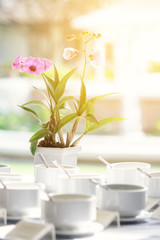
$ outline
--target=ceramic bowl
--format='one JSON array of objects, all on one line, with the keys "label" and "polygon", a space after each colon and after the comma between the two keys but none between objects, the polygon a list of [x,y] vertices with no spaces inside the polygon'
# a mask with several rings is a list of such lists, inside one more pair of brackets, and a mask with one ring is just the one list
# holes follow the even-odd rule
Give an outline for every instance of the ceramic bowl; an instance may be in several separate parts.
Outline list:
[{"label": "ceramic bowl", "polygon": [[59,186],[59,193],[73,193],[91,195],[96,195],[96,185],[99,184],[105,184],[105,180],[106,180],[104,175],[96,174],[73,174],[70,179],[64,175],[62,176],[61,174],[59,177],[59,182],[58,180]]},{"label": "ceramic bowl", "polygon": [[139,168],[143,170],[145,172],[149,173],[151,168],[151,165],[147,163],[139,162],[118,162],[120,163],[115,163],[111,164],[111,168],[110,166],[107,166],[107,182],[111,184],[117,183],[126,184],[140,185],[144,186],[145,184],[144,177],[142,173],[137,170],[137,168]]},{"label": "ceramic bowl", "polygon": [[10,172],[10,166],[9,165],[1,164],[0,165],[0,172]]},{"label": "ceramic bowl", "polygon": [[151,178],[147,177],[146,177],[148,189],[148,196],[151,197],[160,198],[160,172],[153,172],[148,174],[152,177]]},{"label": "ceramic bowl", "polygon": [[[64,175],[64,174],[61,169],[58,168],[54,165],[48,165],[51,167],[47,168],[46,168],[44,164],[37,164],[39,165],[35,165],[35,182],[44,184],[46,187],[46,191],[49,192],[58,192],[58,176],[60,175]],[[68,173],[72,175],[73,174],[77,174],[79,172],[79,168],[74,166],[63,166],[68,172]]]},{"label": "ceramic bowl", "polygon": [[120,216],[123,217],[134,217],[140,214],[141,211],[145,209],[146,203],[146,196],[147,188],[142,186],[133,185],[121,184],[106,184],[108,185],[101,186],[97,186],[96,190],[97,196],[97,205],[98,209],[103,210],[115,211],[119,212]]},{"label": "ceramic bowl", "polygon": [[42,200],[41,202],[41,206],[42,218],[47,222],[53,223],[57,229],[66,228],[73,228],[83,226],[96,219],[96,206],[95,197],[93,196],[77,194],[58,194],[53,196],[52,201],[46,200]]},{"label": "ceramic bowl", "polygon": [[19,216],[27,214],[36,208],[40,206],[40,192],[38,184],[19,182],[4,182],[6,189],[0,184],[0,208],[6,208],[7,212],[7,215],[12,216]]},{"label": "ceramic bowl", "polygon": [[3,181],[7,182],[12,181],[17,181],[15,182],[20,181],[24,181],[22,180],[26,177],[24,176],[19,174],[8,172],[0,172],[0,180]]}]

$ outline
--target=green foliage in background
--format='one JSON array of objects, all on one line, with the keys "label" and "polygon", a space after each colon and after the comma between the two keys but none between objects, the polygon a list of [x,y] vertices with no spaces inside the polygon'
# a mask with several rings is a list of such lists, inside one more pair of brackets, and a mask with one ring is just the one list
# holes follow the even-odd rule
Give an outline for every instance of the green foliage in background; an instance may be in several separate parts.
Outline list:
[{"label": "green foliage in background", "polygon": [[10,112],[6,113],[0,113],[0,129],[5,130],[25,131],[29,131],[33,132],[38,130],[39,129],[39,125],[38,122],[29,115],[25,113],[23,114],[18,114],[14,112]]}]

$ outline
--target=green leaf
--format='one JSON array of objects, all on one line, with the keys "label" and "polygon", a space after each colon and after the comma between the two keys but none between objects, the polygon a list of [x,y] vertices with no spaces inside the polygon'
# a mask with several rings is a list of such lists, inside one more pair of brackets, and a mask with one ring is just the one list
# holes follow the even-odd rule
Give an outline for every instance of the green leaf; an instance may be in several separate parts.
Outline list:
[{"label": "green leaf", "polygon": [[72,109],[71,109],[70,105],[69,105],[65,103],[64,104],[60,106],[59,111],[60,109],[60,114],[63,116],[65,116],[72,112],[73,113]]},{"label": "green leaf", "polygon": [[92,123],[97,125],[98,129],[99,128],[101,127],[95,116],[92,114],[87,114],[85,117],[86,119]]},{"label": "green leaf", "polygon": [[54,74],[55,84],[55,88],[57,86],[59,82],[59,78],[57,69],[54,63]]},{"label": "green leaf", "polygon": [[57,102],[60,98],[61,98],[64,93],[66,85],[67,82],[69,78],[70,78],[77,68],[74,69],[65,75],[58,84],[55,90],[55,95],[54,95]]},{"label": "green leaf", "polygon": [[34,86],[32,87],[41,94],[46,100],[48,104],[49,105],[50,105],[49,102],[49,100],[45,93],[41,90],[37,88]]},{"label": "green leaf", "polygon": [[67,101],[70,100],[74,99],[74,96],[68,96],[61,98],[58,102],[56,107],[58,107],[58,108]]},{"label": "green leaf", "polygon": [[31,101],[29,102],[28,102],[22,105],[22,106],[31,105],[38,105],[48,110],[49,110],[48,106],[42,102],[40,101]]},{"label": "green leaf", "polygon": [[80,100],[74,99],[73,98],[74,103],[73,101],[75,109],[78,114],[79,101]]},{"label": "green leaf", "polygon": [[45,136],[49,134],[51,134],[51,133],[48,129],[42,128],[44,129],[41,129],[34,134],[30,139],[29,141],[32,142],[32,141],[36,141]]},{"label": "green leaf", "polygon": [[30,145],[30,150],[33,156],[35,155],[36,150],[37,146],[37,142],[39,141],[32,141]]},{"label": "green leaf", "polygon": [[[89,102],[88,103],[86,111],[86,115],[91,114],[93,115],[94,113],[95,103]],[[91,121],[89,121],[86,119],[85,123],[86,121],[86,129],[87,129],[92,125]]]},{"label": "green leaf", "polygon": [[93,102],[94,103],[98,100],[104,97],[115,94],[118,94],[118,92],[113,92],[115,93],[111,93],[98,96],[93,98],[89,100],[84,104],[83,105],[80,110],[80,112],[79,110],[80,115],[85,111],[89,102]]},{"label": "green leaf", "polygon": [[86,114],[90,114],[88,113],[94,114],[95,104],[94,102],[88,102],[86,110]]},{"label": "green leaf", "polygon": [[37,113],[31,109],[26,107],[23,105],[17,105],[20,107],[24,110],[31,113],[41,122],[41,121]]},{"label": "green leaf", "polygon": [[[55,101],[54,90],[54,81],[50,78],[43,73],[42,72],[42,76],[46,85],[47,89],[49,92],[49,93],[54,101]],[[50,79],[52,80],[50,82],[49,78]]]},{"label": "green leaf", "polygon": [[[101,127],[109,123],[119,121],[126,120],[126,118],[118,117],[109,117],[111,118],[106,118],[99,121],[98,122]],[[86,128],[85,134],[93,131],[97,130],[98,128],[97,124],[94,124],[91,126],[87,129]]]},{"label": "green leaf", "polygon": [[50,86],[53,88],[51,89],[55,89],[56,85],[54,81],[55,80],[45,74],[43,72],[43,74],[48,82],[49,84],[50,82]]},{"label": "green leaf", "polygon": [[81,81],[81,85],[80,98],[79,105],[79,109],[85,104],[86,100],[86,88],[84,82],[85,81]]},{"label": "green leaf", "polygon": [[119,94],[119,92],[115,92],[111,93],[98,96],[95,97],[89,100],[90,101],[95,102],[100,99],[107,96],[115,94]]},{"label": "green leaf", "polygon": [[41,122],[40,125],[42,128],[47,128],[49,123],[49,121],[45,121],[47,122]]},{"label": "green leaf", "polygon": [[54,133],[56,133],[66,124],[73,120],[77,115],[77,113],[74,113],[70,114],[61,119],[57,125],[56,125],[54,129]]}]

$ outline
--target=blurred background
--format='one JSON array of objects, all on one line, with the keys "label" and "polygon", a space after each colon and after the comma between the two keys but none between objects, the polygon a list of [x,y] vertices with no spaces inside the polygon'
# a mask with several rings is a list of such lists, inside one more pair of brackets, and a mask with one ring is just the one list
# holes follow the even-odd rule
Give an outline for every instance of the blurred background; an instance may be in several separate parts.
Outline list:
[{"label": "blurred background", "polygon": [[[86,83],[88,99],[97,95],[114,92],[121,92],[119,94],[105,98],[97,102],[95,112],[98,120],[107,117],[127,117],[126,121],[109,124],[82,140],[82,153],[80,153],[80,161],[87,163],[96,161],[96,154],[100,154],[112,161],[124,161],[128,160],[139,161],[145,161],[160,164],[160,142],[159,138],[160,132],[160,9],[160,0],[58,0],[0,0],[0,155],[1,159],[9,162],[13,159],[32,159],[29,149],[28,139],[39,127],[38,122],[31,116],[22,111],[17,105],[21,105],[27,101],[39,99],[39,96],[32,87],[45,88],[42,80],[14,70],[11,66],[16,57],[20,55],[24,57],[31,56],[48,58],[55,63],[61,76],[74,67],[78,65],[81,72],[81,59],[77,57],[67,63],[62,57],[63,49],[70,46],[80,50],[81,46],[78,40],[71,42],[66,42],[66,36],[70,34],[76,34],[83,31],[98,32],[102,34],[101,38],[92,43],[89,50],[95,49],[100,50],[103,57],[102,64],[96,68],[88,65],[86,77]],[[68,82],[66,95],[79,95],[80,81],[78,73]],[[79,126],[77,134],[83,132],[83,121]],[[45,113],[41,112],[46,118]]]}]

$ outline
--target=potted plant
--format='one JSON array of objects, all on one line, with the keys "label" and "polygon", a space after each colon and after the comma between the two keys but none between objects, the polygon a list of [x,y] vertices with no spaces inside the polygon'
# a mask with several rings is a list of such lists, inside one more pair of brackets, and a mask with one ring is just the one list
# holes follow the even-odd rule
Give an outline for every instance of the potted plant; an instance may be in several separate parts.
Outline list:
[{"label": "potted plant", "polygon": [[[45,97],[45,102],[41,101],[30,101],[20,106],[22,109],[31,113],[38,119],[41,129],[36,132],[30,139],[31,147],[31,151],[35,158],[36,163],[38,163],[38,153],[43,153],[49,162],[55,159],[61,163],[75,165],[77,164],[77,153],[80,149],[78,144],[82,137],[91,132],[96,130],[106,124],[111,122],[124,120],[124,118],[118,117],[112,117],[103,119],[99,121],[96,118],[94,114],[94,106],[96,101],[102,98],[117,93],[108,93],[104,95],[97,96],[88,100],[85,85],[85,77],[86,67],[89,62],[93,64],[99,63],[100,58],[99,51],[89,55],[87,51],[87,46],[90,41],[94,39],[98,39],[102,35],[88,32],[83,32],[76,35],[71,35],[67,37],[68,42],[77,38],[82,41],[84,48],[81,52],[73,48],[65,48],[64,51],[63,56],[65,60],[69,60],[79,54],[84,54],[84,64],[81,79],[80,95],[78,99],[73,96],[66,96],[64,95],[67,82],[76,70],[76,68],[72,70],[60,79],[56,66],[54,64],[54,74],[53,78],[47,75],[46,72],[50,69],[53,64],[50,60],[43,58],[43,59],[31,57],[27,58],[23,58],[20,56],[16,59],[12,65],[13,68],[18,69],[22,72],[26,71],[30,74],[33,74],[37,76],[41,75],[46,86],[47,94],[39,89],[36,89]],[[47,122],[42,122],[37,113],[30,106],[33,105],[37,105],[46,109],[51,114]],[[84,117],[86,124],[86,128],[82,135],[75,139],[75,135],[79,121]],[[61,115],[61,110],[64,108],[67,101],[73,101],[74,105],[74,111],[64,116]],[[65,135],[63,132],[63,127],[70,122],[73,122],[71,129],[69,129]]]}]

